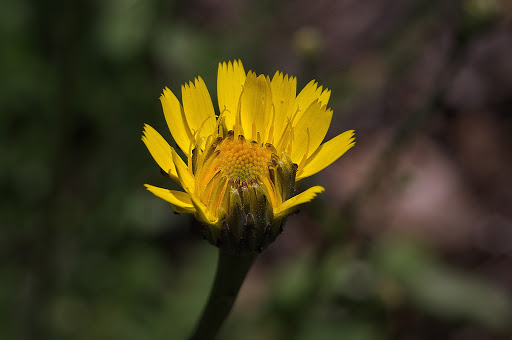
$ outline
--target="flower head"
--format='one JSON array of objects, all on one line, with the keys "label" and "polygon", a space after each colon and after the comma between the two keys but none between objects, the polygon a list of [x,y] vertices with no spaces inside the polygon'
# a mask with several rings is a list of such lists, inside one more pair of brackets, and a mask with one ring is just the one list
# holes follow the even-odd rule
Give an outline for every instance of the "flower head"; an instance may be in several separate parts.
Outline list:
[{"label": "flower head", "polygon": [[146,185],[147,189],[160,198],[169,202],[176,213],[193,213],[204,225],[203,231],[208,241],[226,251],[234,253],[247,253],[260,251],[273,241],[280,232],[285,217],[296,210],[298,205],[310,201],[324,189],[319,186],[312,187],[299,194],[295,194],[297,183],[327,167],[354,145],[354,131],[347,131],[322,144],[332,119],[332,110],[326,107],[331,93],[312,81],[296,96],[296,78],[277,72],[272,78],[249,71],[246,75],[241,61],[219,63],[217,84],[219,115],[215,113],[209,93],[204,82],[200,77],[182,86],[182,104],[169,89],[165,88],[160,98],[168,126],[176,143],[184,155],[185,162],[160,134],[149,125],[145,125],[142,139],[155,160],[165,173],[182,187],[184,191],[177,191]]}]

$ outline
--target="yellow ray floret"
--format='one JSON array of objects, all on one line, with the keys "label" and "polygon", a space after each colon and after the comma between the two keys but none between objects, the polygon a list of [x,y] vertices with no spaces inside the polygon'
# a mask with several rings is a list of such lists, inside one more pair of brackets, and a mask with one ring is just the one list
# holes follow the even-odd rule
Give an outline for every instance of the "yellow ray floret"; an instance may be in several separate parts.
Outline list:
[{"label": "yellow ray floret", "polygon": [[297,176],[297,181],[298,181],[315,174],[331,164],[344,154],[348,150],[355,145],[354,130],[349,130],[337,136],[320,146],[308,159],[303,167],[299,169]]},{"label": "yellow ray floret", "polygon": [[191,201],[190,197],[187,193],[179,191],[165,189],[153,186],[146,184],[145,187],[152,193],[156,196],[168,202],[172,205],[174,210],[180,210],[176,212],[185,213],[195,213],[195,209]]},{"label": "yellow ray floret", "polygon": [[161,135],[153,128],[145,123],[142,139],[154,159],[163,171],[176,181],[178,181],[178,178],[175,166],[172,157],[171,147],[169,145]]},{"label": "yellow ray floret", "polygon": [[231,129],[232,129],[235,123],[235,115],[237,111],[239,99],[245,82],[246,76],[242,63],[237,61],[229,61],[228,63],[224,62],[219,64],[218,72],[217,85],[218,102],[219,110],[219,114],[224,116],[226,125]]},{"label": "yellow ray floret", "polygon": [[274,214],[278,217],[284,217],[296,210],[299,205],[305,203],[309,202],[315,198],[317,194],[321,193],[326,190],[320,186],[314,186],[299,194],[291,198],[286,201],[276,209],[274,210]]}]

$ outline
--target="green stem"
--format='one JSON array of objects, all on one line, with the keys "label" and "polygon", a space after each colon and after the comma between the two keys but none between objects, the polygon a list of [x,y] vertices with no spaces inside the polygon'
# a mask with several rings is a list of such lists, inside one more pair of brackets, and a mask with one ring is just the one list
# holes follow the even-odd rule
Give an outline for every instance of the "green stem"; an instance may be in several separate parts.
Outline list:
[{"label": "green stem", "polygon": [[194,333],[189,340],[213,340],[216,336],[221,326],[231,310],[243,282],[257,255],[239,256],[241,255],[231,255],[219,250],[219,255],[216,276],[209,298]]}]

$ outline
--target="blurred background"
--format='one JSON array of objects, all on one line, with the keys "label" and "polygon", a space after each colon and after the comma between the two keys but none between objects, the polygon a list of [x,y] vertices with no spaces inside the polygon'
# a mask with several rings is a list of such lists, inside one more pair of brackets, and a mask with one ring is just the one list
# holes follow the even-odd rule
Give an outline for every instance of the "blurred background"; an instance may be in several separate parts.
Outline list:
[{"label": "blurred background", "polygon": [[246,69],[272,76],[277,69],[298,77],[299,90],[313,78],[332,90],[333,121],[327,139],[349,129],[356,129],[357,145],[329,168],[307,180],[299,190],[318,183],[328,190],[289,219],[283,234],[262,254],[248,276],[232,314],[219,336],[219,340],[294,340],[451,339],[455,340],[512,339],[512,328],[512,3],[507,0],[364,0],[272,1],[198,0],[194,1],[132,0],[3,0],[0,4],[0,156],[0,339],[185,339],[193,327],[207,297],[215,270],[217,250],[201,239],[199,225],[190,215],[175,215],[168,204],[145,191],[143,183],[172,188],[172,183],[163,176],[140,139],[144,122],[151,124],[173,145],[158,98],[165,85],[179,95],[180,85],[200,74],[205,79],[216,106],[216,71],[219,61],[241,59]]}]

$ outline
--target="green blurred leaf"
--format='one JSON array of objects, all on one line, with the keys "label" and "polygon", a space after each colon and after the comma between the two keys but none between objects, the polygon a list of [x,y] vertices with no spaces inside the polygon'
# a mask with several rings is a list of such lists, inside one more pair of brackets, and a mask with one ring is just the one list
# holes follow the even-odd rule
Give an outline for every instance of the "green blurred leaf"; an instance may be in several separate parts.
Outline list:
[{"label": "green blurred leaf", "polygon": [[473,273],[463,272],[458,269],[442,263],[427,249],[413,242],[389,239],[380,243],[376,248],[373,254],[373,258],[381,273],[383,282],[390,280],[397,282],[405,292],[406,296],[421,308],[441,318],[456,320],[463,319],[475,322],[494,330],[507,330],[510,326],[509,321],[512,317],[512,300],[510,295],[499,287]]}]

